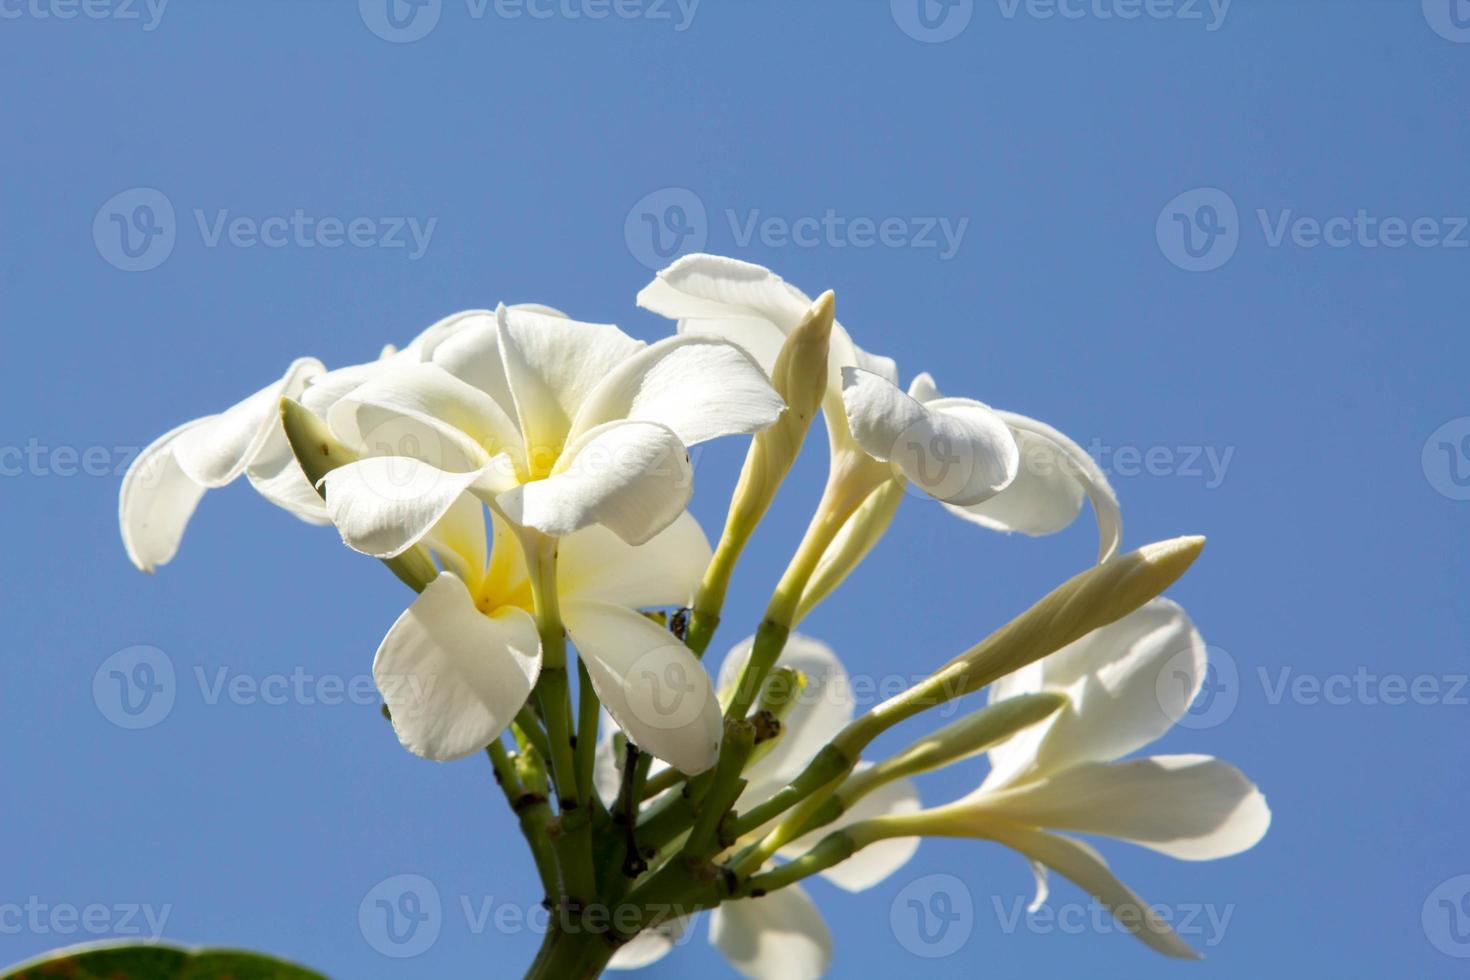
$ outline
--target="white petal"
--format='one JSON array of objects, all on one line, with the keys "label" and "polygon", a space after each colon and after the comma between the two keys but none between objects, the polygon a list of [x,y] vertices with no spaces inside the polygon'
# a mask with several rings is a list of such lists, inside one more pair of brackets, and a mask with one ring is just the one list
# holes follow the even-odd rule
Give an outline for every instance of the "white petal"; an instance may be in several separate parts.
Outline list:
[{"label": "white petal", "polygon": [[491,311],[475,311],[464,315],[456,332],[435,345],[429,356],[430,362],[443,368],[461,380],[489,395],[497,403],[508,418],[516,418],[514,403],[508,384],[499,345],[499,334],[495,313]]},{"label": "white petal", "polygon": [[696,519],[685,511],[663,531],[641,546],[631,546],[605,527],[591,526],[564,538],[559,545],[558,584],[563,596],[615,603],[632,608],[689,605],[713,554],[709,543]]},{"label": "white petal", "polygon": [[[748,783],[741,805],[747,807],[766,798],[789,783],[833,737],[851,721],[855,707],[852,687],[849,676],[834,651],[821,642],[798,633],[792,633],[774,668],[791,667],[801,672],[806,682],[782,721],[781,735],[775,747],[744,772]],[[753,647],[753,638],[747,638],[733,648],[722,663],[718,684],[720,691],[733,689]]]},{"label": "white petal", "polygon": [[691,922],[691,917],[686,916],[669,920],[655,927],[645,930],[617,951],[607,965],[610,970],[629,970],[642,968],[660,960],[683,941]]},{"label": "white petal", "polygon": [[617,737],[620,732],[604,710],[598,727],[601,733],[594,757],[593,787],[604,805],[610,809],[616,806],[621,790],[625,756],[618,750]]},{"label": "white petal", "polygon": [[407,364],[383,372],[337,401],[327,416],[334,435],[348,446],[366,455],[413,457],[441,469],[461,471],[482,467],[487,459],[503,452],[520,453],[520,436],[511,421],[490,396],[433,364]]},{"label": "white petal", "polygon": [[832,937],[817,907],[798,885],[791,885],[761,897],[727,902],[711,912],[710,939],[739,973],[754,980],[816,980],[829,970],[833,953]]},{"label": "white petal", "polygon": [[[922,808],[916,785],[910,779],[898,779],[879,787],[859,800],[835,821],[792,842],[778,852],[782,858],[793,860],[815,846],[827,835],[859,821],[885,816],[916,813]],[[856,893],[873,887],[894,873],[911,859],[919,847],[920,839],[916,837],[883,840],[865,847],[846,860],[820,873],[823,877],[847,891]],[[859,764],[859,772],[872,764]]]},{"label": "white petal", "polygon": [[707,254],[693,254],[683,257],[657,274],[656,279],[638,295],[638,305],[672,319],[717,318],[736,314],[770,320],[787,333],[799,323],[811,304],[810,298],[764,267],[735,259]]},{"label": "white petal", "polygon": [[784,399],[773,389],[761,367],[744,351],[730,343],[706,337],[687,335],[667,338],[623,361],[593,389],[577,415],[570,438],[575,440],[578,435],[604,423],[624,419],[650,421],[663,424],[675,432],[687,447],[721,436],[760,431],[775,421],[785,409]]},{"label": "white petal", "polygon": [[494,606],[510,604],[525,607],[529,606],[531,594],[528,569],[521,541],[517,533],[497,512],[492,509],[493,541],[489,561],[480,595],[489,597]]},{"label": "white petal", "polygon": [[945,405],[942,412],[921,404],[878,375],[853,368],[843,368],[843,395],[851,432],[863,449],[875,458],[894,462],[911,482],[941,501],[966,506],[992,497],[1014,480],[1019,464],[1019,451],[1007,425],[980,403]]},{"label": "white petal", "polygon": [[718,755],[722,731],[720,707],[707,674],[689,650],[667,631],[636,612],[608,603],[563,599],[563,616],[569,635],[583,661],[602,705],[636,745],[689,776],[710,769]]},{"label": "white petal", "polygon": [[541,666],[535,622],[522,609],[506,608],[489,617],[479,611],[461,581],[446,571],[427,587],[390,630],[376,654],[372,674],[392,716],[393,725],[403,745],[418,756],[441,761],[455,760],[482,750],[508,727],[531,693]]},{"label": "white petal", "polygon": [[646,346],[612,325],[585,323],[534,312],[502,308],[497,313],[500,351],[511,393],[514,397],[525,442],[526,457],[533,473],[544,473],[559,457],[580,407],[594,388],[620,364]]},{"label": "white petal", "polygon": [[[1041,661],[1027,676],[1042,689],[1066,693],[1070,702],[1050,720],[991,750],[992,773],[984,785],[993,788],[1081,762],[1116,760],[1154,742],[1183,717],[1204,680],[1207,654],[1205,644],[1184,610],[1171,600],[1156,599],[1118,621],[1093,632]],[[1022,691],[997,686],[992,698],[1004,691],[1009,696]]]},{"label": "white petal", "polygon": [[567,448],[562,470],[545,479],[518,486],[500,495],[495,501],[511,521],[556,536],[566,536],[594,524],[603,524],[631,544],[644,544],[669,525],[683,512],[692,494],[692,469],[686,449],[671,430],[651,422],[618,422],[592,430],[578,444]]},{"label": "white petal", "polygon": [[306,522],[314,524],[324,524],[330,522],[322,498],[301,469],[282,426],[275,426],[271,431],[263,447],[246,469],[246,475],[252,485],[262,496]]},{"label": "white petal", "polygon": [[174,458],[173,449],[178,439],[193,429],[211,424],[214,417],[207,417],[178,427],[153,442],[136,457],[123,478],[119,499],[119,519],[122,538],[127,554],[137,568],[150,573],[173,558],[177,552],[184,530],[205,490],[185,473]]},{"label": "white petal", "polygon": [[1118,838],[1145,846],[1182,860],[1211,860],[1237,854],[1255,845],[1267,832],[1271,815],[1263,795],[1238,769],[1220,760],[1198,755],[1154,756],[1122,763],[1085,763],[1055,773],[1040,781],[978,798],[978,805],[991,815],[1033,826]]},{"label": "white petal", "polygon": [[226,485],[240,475],[265,444],[272,430],[279,427],[279,404],[282,397],[295,397],[303,391],[308,378],[325,370],[318,360],[303,357],[294,362],[280,379],[211,419],[209,424],[193,427],[179,436],[174,448],[174,455],[180,467],[198,484],[210,488]]},{"label": "white petal", "polygon": [[[422,539],[422,543],[436,554],[446,569],[453,572],[477,594],[485,577],[488,554],[484,516],[484,506],[481,500],[472,494],[460,494],[448,510]],[[508,603],[500,602],[487,608],[497,608]]]},{"label": "white petal", "polygon": [[911,382],[908,391],[910,397],[925,404],[943,397],[932,376],[927,372],[921,372]]},{"label": "white petal", "polygon": [[1101,855],[1083,842],[1060,836],[1018,827],[997,829],[988,836],[1069,879],[1093,896],[1143,942],[1163,955],[1186,959],[1200,958],[1149,905],[1114,875]]},{"label": "white petal", "polygon": [[[949,507],[959,516],[995,530],[1044,536],[1062,530],[1077,517],[1084,495],[1091,500],[1099,528],[1099,562],[1107,560],[1117,552],[1122,536],[1122,520],[1117,498],[1105,474],[1087,452],[1062,433],[1034,419],[1007,412],[997,412],[1011,429],[1020,450],[1020,466],[1015,481],[991,499],[966,507]],[[945,405],[967,400],[942,399],[927,403],[931,409],[942,410]]]},{"label": "white petal", "polygon": [[421,540],[478,478],[477,472],[449,473],[412,458],[385,456],[365,458],[330,471],[323,479],[327,508],[345,543],[357,551],[380,558],[396,557]]}]

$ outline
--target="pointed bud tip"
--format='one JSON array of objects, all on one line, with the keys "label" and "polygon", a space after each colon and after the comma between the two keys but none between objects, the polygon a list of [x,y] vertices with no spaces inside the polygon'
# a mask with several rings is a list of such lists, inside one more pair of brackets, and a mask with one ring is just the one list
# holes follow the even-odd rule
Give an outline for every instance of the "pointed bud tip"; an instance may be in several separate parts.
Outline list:
[{"label": "pointed bud tip", "polygon": [[798,328],[819,331],[822,336],[830,334],[835,318],[835,293],[831,290],[827,290],[812,303]]},{"label": "pointed bud tip", "polygon": [[1198,535],[1189,535],[1158,541],[1139,548],[1137,554],[1151,563],[1179,561],[1193,562],[1204,549],[1206,537]]}]

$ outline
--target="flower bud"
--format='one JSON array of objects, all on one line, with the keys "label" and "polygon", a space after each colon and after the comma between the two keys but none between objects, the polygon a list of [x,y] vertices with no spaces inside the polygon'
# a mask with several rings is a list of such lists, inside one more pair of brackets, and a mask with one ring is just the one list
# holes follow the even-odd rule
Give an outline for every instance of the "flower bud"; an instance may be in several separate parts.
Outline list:
[{"label": "flower bud", "polygon": [[835,295],[828,290],[814,302],[802,321],[788,336],[781,349],[772,372],[772,385],[787,403],[787,411],[772,425],[755,435],[730,506],[729,519],[732,525],[750,529],[761,519],[801,448],[811,423],[820,409],[828,384],[828,362],[835,307]]},{"label": "flower bud", "polygon": [[[299,403],[284,397],[279,405],[284,430],[297,461],[311,485],[325,498],[322,480],[329,472],[360,459],[358,454],[342,444],[334,437],[325,423]],[[401,580],[416,591],[421,591],[438,576],[438,571],[426,550],[416,545],[397,557],[384,560],[384,564]]]},{"label": "flower bud", "polygon": [[978,690],[1003,677],[1136,610],[1171,586],[1197,558],[1206,543],[1204,537],[1182,537],[1155,543],[1090,568],[1061,585],[1008,624],[940,668],[927,679],[877,707],[848,727],[832,744],[855,760],[863,747],[884,730],[927,709]]}]

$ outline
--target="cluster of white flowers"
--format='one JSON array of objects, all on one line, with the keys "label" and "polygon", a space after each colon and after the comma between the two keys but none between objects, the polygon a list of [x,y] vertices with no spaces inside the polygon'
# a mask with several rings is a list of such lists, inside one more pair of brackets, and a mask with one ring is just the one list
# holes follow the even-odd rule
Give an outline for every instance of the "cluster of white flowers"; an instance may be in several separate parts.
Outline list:
[{"label": "cluster of white flowers", "polygon": [[[1025,854],[1037,872],[1039,903],[1051,868],[1114,908],[1144,905],[1073,832],[1125,839],[1189,861],[1222,857],[1252,847],[1270,819],[1261,793],[1232,766],[1201,755],[1120,760],[1160,737],[1181,718],[1205,677],[1205,646],[1183,609],[1157,596],[1199,552],[1192,538],[1121,556],[1122,518],[1108,480],[1081,447],[1047,424],[967,398],[943,396],[927,372],[902,389],[894,361],[865,352],[834,319],[831,293],[814,301],[766,269],[731,259],[693,254],[665,269],[638,296],[638,304],[677,322],[677,334],[650,346],[607,324],[578,322],[549,307],[526,305],[454,314],[372,362],[329,371],[315,359],[296,360],[279,380],[221,413],[187,423],[152,443],[125,477],[119,506],[127,554],[145,572],[171,561],[203,492],[244,475],[268,499],[309,523],[334,525],[348,547],[384,561],[419,593],[386,634],[372,665],[400,742],[415,755],[446,762],[488,750],[508,797],[540,811],[519,813],[549,896],[569,916],[595,902],[711,910],[710,939],[749,977],[819,977],[833,958],[830,932],[797,881],[815,872],[854,892],[874,886],[909,860],[923,835],[986,838]],[[1099,564],[939,671],[950,699],[989,685],[989,703],[906,753],[876,764],[857,758],[874,734],[933,705],[932,689],[913,690],[858,718],[843,691],[847,674],[831,649],[791,630],[853,571],[885,531],[909,486],[982,527],[1042,536],[1067,527],[1090,500],[1100,532]],[[714,684],[700,660],[718,623],[731,568],[800,448],[817,407],[826,418],[832,466],[823,500],[754,637],[733,650]],[[668,952],[690,916],[658,912],[590,947],[547,944],[533,975],[585,974],[646,964]],[[685,509],[694,490],[688,447],[719,436],[756,436],[717,548]],[[909,775],[986,752],[991,771],[975,793],[945,806],[924,810]],[[1146,917],[1140,938],[1167,955],[1194,955],[1165,923]],[[804,694],[783,702],[774,689],[783,682]],[[1160,687],[1166,664],[1185,683]],[[698,864],[721,874],[687,875]]]}]

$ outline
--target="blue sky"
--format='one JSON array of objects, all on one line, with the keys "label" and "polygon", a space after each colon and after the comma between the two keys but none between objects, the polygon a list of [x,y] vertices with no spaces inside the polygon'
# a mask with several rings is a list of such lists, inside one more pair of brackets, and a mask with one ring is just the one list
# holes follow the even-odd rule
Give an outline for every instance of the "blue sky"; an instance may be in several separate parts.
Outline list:
[{"label": "blue sky", "polygon": [[[1122,497],[1129,545],[1188,532],[1210,536],[1206,555],[1175,591],[1216,651],[1218,691],[1158,749],[1216,754],[1240,765],[1268,794],[1276,819],[1264,843],[1240,858],[1196,866],[1105,843],[1115,871],[1146,897],[1189,919],[1203,965],[1168,963],[1094,917],[1070,885],[1054,890],[1058,921],[1013,919],[1031,879],[1019,858],[978,842],[928,842],[902,872],[860,897],[813,884],[839,942],[833,975],[1170,977],[1463,975],[1470,936],[1470,845],[1466,841],[1466,519],[1470,514],[1470,417],[1465,320],[1470,3],[1436,2],[964,0],[957,4],[740,1],[506,4],[435,0],[421,10],[365,2],[170,3],[0,0],[0,128],[5,135],[1,264],[5,636],[0,961],[160,922],[167,939],[261,947],[346,978],[509,974],[538,943],[521,910],[538,897],[529,863],[481,759],[438,767],[405,754],[360,686],[377,643],[408,597],[385,571],[236,486],[206,498],[177,561],[150,578],[131,569],[117,540],[115,490],[132,448],[258,388],[301,353],[350,364],[461,308],[533,299],[655,339],[669,326],[632,305],[661,253],[701,247],[768,264],[810,291],[836,288],[840,317],[861,342],[954,391],[1049,420],[1099,455]],[[1051,539],[1006,538],[956,523],[934,504],[911,498],[871,562],[806,624],[867,678],[915,677],[971,643],[1092,558],[1090,519]],[[818,492],[824,464],[818,451],[804,460],[736,579],[720,651],[747,633]],[[397,875],[421,875],[441,899],[437,936],[413,960],[381,956],[357,916],[375,886]],[[151,728],[119,728],[93,691],[107,658],[136,645],[157,648],[174,672],[172,708]],[[744,448],[732,440],[700,455],[695,514],[714,529]],[[943,950],[916,942],[896,911],[941,889],[960,911]],[[702,934],[650,975],[728,975]],[[923,782],[926,800],[953,799],[979,778],[972,766]]]}]

